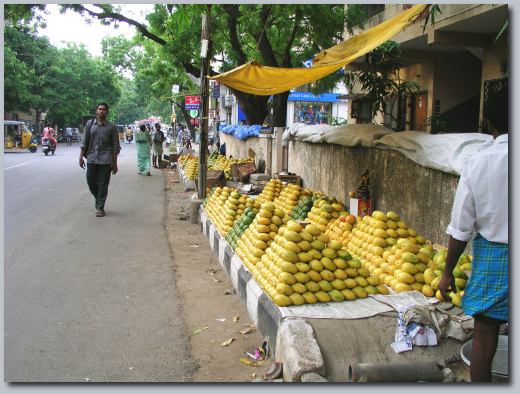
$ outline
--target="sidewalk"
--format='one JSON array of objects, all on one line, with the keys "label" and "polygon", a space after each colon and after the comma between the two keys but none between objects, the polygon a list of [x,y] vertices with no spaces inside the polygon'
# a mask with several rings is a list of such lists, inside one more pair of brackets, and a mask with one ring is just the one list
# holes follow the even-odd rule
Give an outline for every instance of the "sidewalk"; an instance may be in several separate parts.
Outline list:
[{"label": "sidewalk", "polygon": [[[357,363],[400,363],[437,362],[450,368],[456,381],[469,381],[469,368],[460,359],[461,342],[451,339],[443,339],[437,347],[424,347],[414,346],[413,351],[396,354],[389,345],[394,341],[397,319],[397,312],[393,311],[378,314],[372,317],[353,319],[284,317],[280,308],[274,305],[245,268],[240,260],[207,217],[202,206],[198,215],[202,231],[219,262],[231,280],[242,301],[246,306],[250,316],[264,336],[269,338],[276,360],[284,363],[284,381],[321,381],[320,376],[330,382],[347,382],[349,367]],[[319,374],[312,376],[311,372]]]}]

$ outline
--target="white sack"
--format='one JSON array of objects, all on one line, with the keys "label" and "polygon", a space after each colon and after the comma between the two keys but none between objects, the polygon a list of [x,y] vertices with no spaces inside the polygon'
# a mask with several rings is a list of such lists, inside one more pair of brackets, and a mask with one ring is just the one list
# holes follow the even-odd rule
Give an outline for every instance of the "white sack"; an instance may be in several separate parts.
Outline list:
[{"label": "white sack", "polygon": [[416,163],[425,167],[435,169],[447,173],[459,175],[466,160],[482,149],[490,147],[493,143],[493,137],[490,135],[478,133],[440,134],[431,134],[423,132],[408,131],[386,135],[377,141],[375,141],[374,147],[383,149],[385,148],[397,150]]}]

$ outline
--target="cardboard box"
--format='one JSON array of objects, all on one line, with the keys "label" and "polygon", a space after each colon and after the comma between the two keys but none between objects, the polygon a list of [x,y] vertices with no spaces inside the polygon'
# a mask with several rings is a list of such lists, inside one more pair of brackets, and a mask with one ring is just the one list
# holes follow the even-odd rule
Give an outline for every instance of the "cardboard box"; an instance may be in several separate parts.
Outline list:
[{"label": "cardboard box", "polygon": [[351,214],[355,216],[359,216],[363,217],[367,215],[371,215],[372,212],[371,199],[366,199],[350,198],[350,205],[349,210]]},{"label": "cardboard box", "polygon": [[252,174],[256,172],[256,168],[255,163],[246,163],[242,164],[235,164],[231,165],[231,175],[234,181],[241,182],[248,182],[250,174]]},{"label": "cardboard box", "polygon": [[[226,181],[224,173],[224,171],[220,170],[208,170],[207,172],[206,183],[206,188],[211,188],[220,186],[221,187],[225,186],[226,185]],[[195,183],[198,190],[198,176],[195,180]]]},{"label": "cardboard box", "polygon": [[297,175],[293,175],[277,173],[275,174],[275,178],[279,179],[283,182],[291,183],[296,184],[301,186],[301,177]]}]

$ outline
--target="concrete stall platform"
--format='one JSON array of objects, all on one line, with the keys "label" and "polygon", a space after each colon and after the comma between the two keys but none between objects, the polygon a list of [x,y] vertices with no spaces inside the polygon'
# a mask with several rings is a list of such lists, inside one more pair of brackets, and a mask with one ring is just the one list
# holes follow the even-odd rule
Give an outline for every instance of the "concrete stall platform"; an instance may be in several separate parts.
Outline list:
[{"label": "concrete stall platform", "polygon": [[[208,217],[202,205],[199,211],[199,221],[201,228],[218,260],[230,278],[237,294],[247,307],[248,314],[271,347],[271,359],[283,363],[283,377],[285,382],[317,381],[349,382],[349,367],[356,364],[407,364],[412,365],[425,362],[434,362],[443,365],[454,362],[459,363],[462,343],[456,340],[443,338],[437,346],[414,346],[412,351],[395,353],[389,345],[394,342],[397,323],[397,311],[371,298],[335,303],[322,303],[284,308],[277,307],[264,292],[236,254]],[[347,318],[352,310],[356,311],[354,315],[363,317]]]}]

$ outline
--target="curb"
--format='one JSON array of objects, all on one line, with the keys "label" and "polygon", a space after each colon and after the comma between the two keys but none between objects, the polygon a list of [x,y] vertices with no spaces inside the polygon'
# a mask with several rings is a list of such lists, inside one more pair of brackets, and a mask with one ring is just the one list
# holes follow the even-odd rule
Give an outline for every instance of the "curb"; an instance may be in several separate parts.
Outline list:
[{"label": "curb", "polygon": [[300,382],[309,379],[310,375],[314,382],[326,382],[325,376],[325,365],[323,357],[312,328],[303,318],[283,318],[280,310],[263,291],[239,258],[207,216],[202,205],[199,211],[199,222],[202,230],[219,262],[228,275],[235,289],[238,296],[246,306],[250,317],[261,333],[268,340],[274,360],[283,362],[283,376],[285,382]]}]

